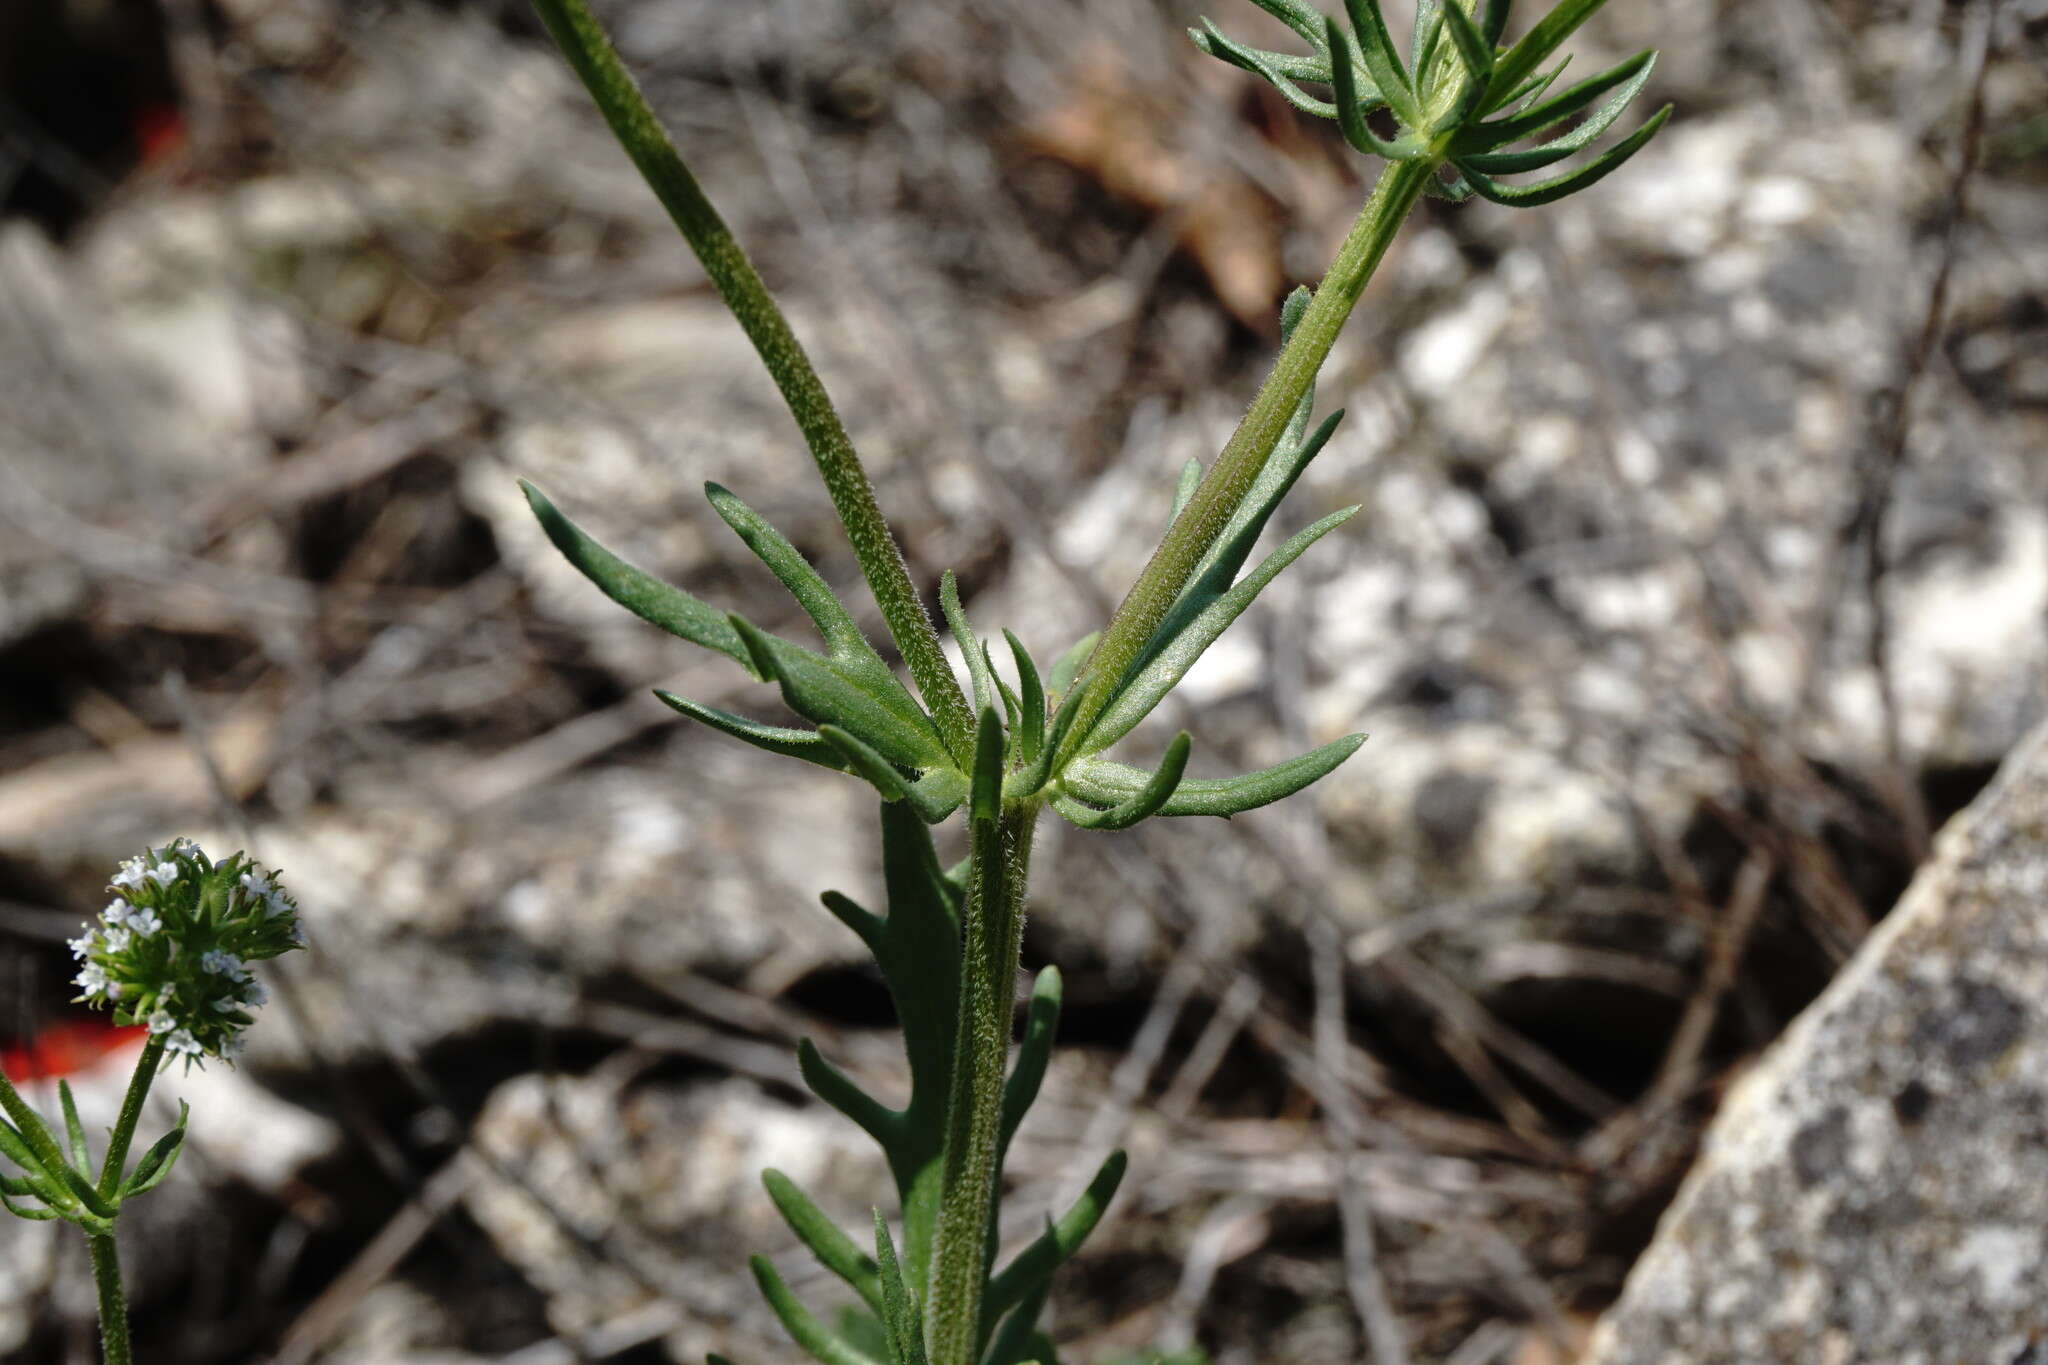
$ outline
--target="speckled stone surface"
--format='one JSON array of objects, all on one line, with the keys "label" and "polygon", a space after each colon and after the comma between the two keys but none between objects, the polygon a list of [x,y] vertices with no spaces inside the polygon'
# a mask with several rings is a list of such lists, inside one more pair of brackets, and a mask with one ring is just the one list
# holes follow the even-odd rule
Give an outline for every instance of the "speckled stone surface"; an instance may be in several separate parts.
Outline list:
[{"label": "speckled stone surface", "polygon": [[1857,958],[1737,1088],[1713,1126],[1693,1173],[1598,1333],[1583,1365],[1696,1365],[1779,1362],[1819,1365],[2025,1365],[2048,1356],[2048,893],[2048,727],[2039,727],[2007,761],[1995,783],[1942,833],[1935,856]]}]

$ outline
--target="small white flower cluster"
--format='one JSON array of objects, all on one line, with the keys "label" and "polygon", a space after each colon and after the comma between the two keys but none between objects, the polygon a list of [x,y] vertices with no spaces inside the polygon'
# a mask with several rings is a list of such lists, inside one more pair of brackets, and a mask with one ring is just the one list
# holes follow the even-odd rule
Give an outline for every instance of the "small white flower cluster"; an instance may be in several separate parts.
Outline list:
[{"label": "small white flower cluster", "polygon": [[294,902],[272,875],[239,853],[216,864],[193,842],[183,838],[123,862],[111,882],[117,896],[70,946],[82,965],[75,979],[84,1002],[114,1008],[120,1023],[144,1023],[168,1053],[193,1061],[209,1055],[231,1059],[242,1050],[239,1035],[268,996],[250,965],[305,945]]}]

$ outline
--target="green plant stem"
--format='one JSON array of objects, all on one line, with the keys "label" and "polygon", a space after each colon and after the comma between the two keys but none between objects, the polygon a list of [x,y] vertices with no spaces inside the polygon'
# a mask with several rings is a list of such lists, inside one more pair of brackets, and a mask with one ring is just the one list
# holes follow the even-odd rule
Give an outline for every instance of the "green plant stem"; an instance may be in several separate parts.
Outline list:
[{"label": "green plant stem", "polygon": [[941,648],[933,623],[912,583],[900,549],[875,500],[873,488],[840,419],[808,357],[750,261],[700,187],[584,0],[533,0],[543,22],[594,99],[614,133],[687,241],[774,379],[809,448],[886,623],[952,755],[965,771],[972,758],[974,726],[967,702]]},{"label": "green plant stem", "polygon": [[1202,559],[1225,527],[1277,446],[1297,405],[1310,389],[1337,336],[1405,218],[1436,171],[1434,158],[1389,162],[1275,365],[1230,439],[1112,617],[1075,686],[1084,689],[1075,721],[1068,730],[1067,751],[1083,742],[1126,671],[1135,662]]},{"label": "green plant stem", "polygon": [[992,1252],[1005,1072],[1012,1026],[1030,856],[1039,802],[1005,801],[996,818],[974,822],[970,891],[963,911],[961,991],[938,1218],[927,1299],[927,1330],[929,1365],[973,1365],[979,1350],[982,1297]]},{"label": "green plant stem", "polygon": [[115,1236],[110,1232],[104,1235],[90,1235],[88,1241],[97,1292],[104,1365],[133,1365],[128,1318]]},{"label": "green plant stem", "polygon": [[[110,1200],[118,1193],[124,1175],[127,1157],[148,1095],[165,1053],[165,1042],[161,1036],[152,1034],[147,1042],[133,1074],[112,1132],[97,1186],[100,1195]],[[118,1288],[118,1270],[115,1276]]]}]

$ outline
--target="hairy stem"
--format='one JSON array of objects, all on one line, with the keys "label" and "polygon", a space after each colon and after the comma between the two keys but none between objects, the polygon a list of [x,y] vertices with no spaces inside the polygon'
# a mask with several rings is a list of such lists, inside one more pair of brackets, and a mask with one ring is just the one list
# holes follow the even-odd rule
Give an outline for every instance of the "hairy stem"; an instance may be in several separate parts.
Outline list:
[{"label": "hairy stem", "polygon": [[1277,446],[1297,405],[1308,391],[1337,336],[1402,223],[1437,168],[1433,158],[1388,163],[1269,376],[1230,439],[1112,617],[1075,686],[1083,689],[1079,712],[1068,731],[1070,749],[1083,740],[1201,560],[1238,507]]},{"label": "hairy stem", "polygon": [[105,1365],[132,1365],[128,1317],[115,1237],[110,1232],[105,1235],[89,1235],[88,1241],[95,1282]]},{"label": "hairy stem", "polygon": [[992,1251],[1005,1071],[1011,1034],[1031,846],[1039,807],[1037,801],[1010,801],[994,819],[974,822],[970,891],[963,914],[961,992],[938,1219],[927,1300],[929,1365],[974,1365],[980,1346],[982,1297]]},{"label": "hairy stem", "polygon": [[144,1105],[165,1053],[165,1043],[161,1035],[151,1034],[133,1074],[112,1132],[97,1187],[103,1197],[110,1199],[118,1192],[124,1174],[127,1158]]},{"label": "hairy stem", "polygon": [[67,1158],[39,1114],[23,1099],[4,1073],[0,1071],[0,1107],[23,1137],[36,1157],[41,1160],[53,1176],[67,1162]]},{"label": "hairy stem", "polygon": [[886,623],[952,754],[964,769],[971,759],[974,728],[965,697],[943,654],[934,626],[912,583],[900,549],[875,500],[873,488],[840,419],[808,357],[754,267],[696,181],[584,0],[533,0],[540,17],[601,110],[613,132],[678,227],[774,379],[809,448]]}]

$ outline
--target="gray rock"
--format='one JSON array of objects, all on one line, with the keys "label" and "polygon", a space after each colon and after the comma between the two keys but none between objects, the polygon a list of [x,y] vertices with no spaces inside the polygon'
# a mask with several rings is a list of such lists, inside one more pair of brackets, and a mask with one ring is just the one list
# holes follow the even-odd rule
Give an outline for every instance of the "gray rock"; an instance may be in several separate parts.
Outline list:
[{"label": "gray rock", "polygon": [[1968,1365],[2026,1360],[2048,1336],[2048,1023],[2048,923],[2040,911],[2048,885],[2048,726],[2014,752],[1995,783],[1941,835],[1934,859],[1845,971],[1737,1087],[1710,1131],[1700,1160],[1598,1334],[1584,1365],[1711,1365],[1715,1362],[1905,1362]]}]

